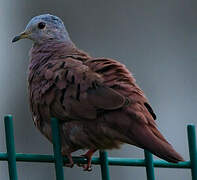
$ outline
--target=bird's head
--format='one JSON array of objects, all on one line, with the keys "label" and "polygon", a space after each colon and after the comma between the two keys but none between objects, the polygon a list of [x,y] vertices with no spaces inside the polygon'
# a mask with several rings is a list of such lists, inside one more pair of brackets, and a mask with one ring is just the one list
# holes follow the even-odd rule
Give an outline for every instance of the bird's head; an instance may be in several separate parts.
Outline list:
[{"label": "bird's head", "polygon": [[64,24],[60,18],[56,16],[48,14],[44,14],[42,15],[41,15],[33,17],[27,25],[24,31],[18,35],[13,38],[12,42],[15,42],[21,39],[23,39],[27,38],[32,40],[36,43],[41,44],[44,42],[52,40],[53,41],[58,41],[62,42],[66,41],[70,41],[70,39],[67,31],[64,25]]}]

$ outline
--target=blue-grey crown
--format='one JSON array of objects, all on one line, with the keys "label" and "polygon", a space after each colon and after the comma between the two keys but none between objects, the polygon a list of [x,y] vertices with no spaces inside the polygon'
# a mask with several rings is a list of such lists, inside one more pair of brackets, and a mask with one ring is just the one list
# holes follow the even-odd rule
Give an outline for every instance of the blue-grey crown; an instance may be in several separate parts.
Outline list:
[{"label": "blue-grey crown", "polygon": [[33,18],[32,19],[29,23],[30,25],[33,21],[34,22],[41,20],[46,21],[46,22],[51,24],[56,27],[60,27],[60,26],[64,27],[64,23],[63,22],[59,17],[49,14],[45,14],[37,16],[36,16]]}]

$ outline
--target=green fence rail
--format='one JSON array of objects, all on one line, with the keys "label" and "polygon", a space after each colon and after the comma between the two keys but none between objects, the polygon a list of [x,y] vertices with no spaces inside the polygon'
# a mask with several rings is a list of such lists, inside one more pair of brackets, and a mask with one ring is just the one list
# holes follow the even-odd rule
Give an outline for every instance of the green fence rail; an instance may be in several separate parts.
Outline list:
[{"label": "green fence rail", "polygon": [[[144,151],[145,159],[119,158],[113,158],[108,156],[106,151],[100,151],[99,157],[92,157],[92,164],[99,165],[101,168],[102,180],[110,180],[109,166],[138,166],[146,168],[147,180],[155,180],[154,167],[165,168],[182,168],[191,169],[191,174],[192,180],[197,180],[197,153],[196,134],[194,125],[187,125],[188,139],[189,149],[190,161],[180,162],[177,164],[171,163],[161,160],[153,160],[152,154],[146,150]],[[29,154],[16,153],[15,150],[14,139],[14,135],[13,120],[11,115],[6,115],[4,118],[6,141],[7,153],[0,153],[0,161],[8,161],[8,167],[10,180],[18,180],[16,163],[17,161],[30,162],[50,163],[54,163],[55,165],[56,176],[56,180],[64,180],[63,164],[69,162],[67,158],[61,156],[61,146],[59,138],[59,130],[58,121],[55,117],[51,119],[52,130],[53,142],[54,155]],[[82,157],[73,157],[74,163],[83,164],[87,163],[86,159]]]}]

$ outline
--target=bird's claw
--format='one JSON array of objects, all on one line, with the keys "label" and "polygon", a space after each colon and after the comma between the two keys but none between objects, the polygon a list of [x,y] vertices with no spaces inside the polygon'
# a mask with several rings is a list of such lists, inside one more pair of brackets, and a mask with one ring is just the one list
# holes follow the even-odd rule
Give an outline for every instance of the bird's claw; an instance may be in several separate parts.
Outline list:
[{"label": "bird's claw", "polygon": [[78,167],[82,167],[84,171],[90,171],[88,172],[92,171],[91,160],[90,161],[86,155],[82,155],[80,156],[84,158],[88,161],[87,164],[82,164],[78,163],[77,165]]},{"label": "bird's claw", "polygon": [[86,158],[87,162],[87,164],[76,164],[80,167],[83,167],[83,170],[86,171],[92,171],[92,167],[91,162],[93,153],[97,150],[95,149],[91,149],[85,154],[80,156]]},{"label": "bird's claw", "polygon": [[92,166],[87,164],[84,164],[83,166],[83,170],[86,171],[90,172],[91,170],[92,172]]},{"label": "bird's claw", "polygon": [[64,166],[68,167],[73,168],[74,164],[75,163],[65,163]]},{"label": "bird's claw", "polygon": [[64,166],[72,168],[74,165],[74,164],[71,154],[66,154],[67,159],[68,157],[69,163],[63,163]]},{"label": "bird's claw", "polygon": [[77,163],[76,165],[79,167],[83,167],[83,164]]},{"label": "bird's claw", "polygon": [[88,172],[92,171],[92,166],[87,164],[77,164],[78,167],[82,167],[84,171],[90,171]]}]

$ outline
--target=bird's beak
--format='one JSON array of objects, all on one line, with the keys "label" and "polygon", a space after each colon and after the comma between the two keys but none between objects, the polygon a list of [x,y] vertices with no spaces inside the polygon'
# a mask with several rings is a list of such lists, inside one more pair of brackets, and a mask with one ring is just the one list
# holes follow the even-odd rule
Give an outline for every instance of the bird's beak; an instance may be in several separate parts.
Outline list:
[{"label": "bird's beak", "polygon": [[28,37],[30,33],[31,32],[23,32],[13,38],[12,42],[14,43],[15,42],[21,39],[23,39],[28,38]]}]

